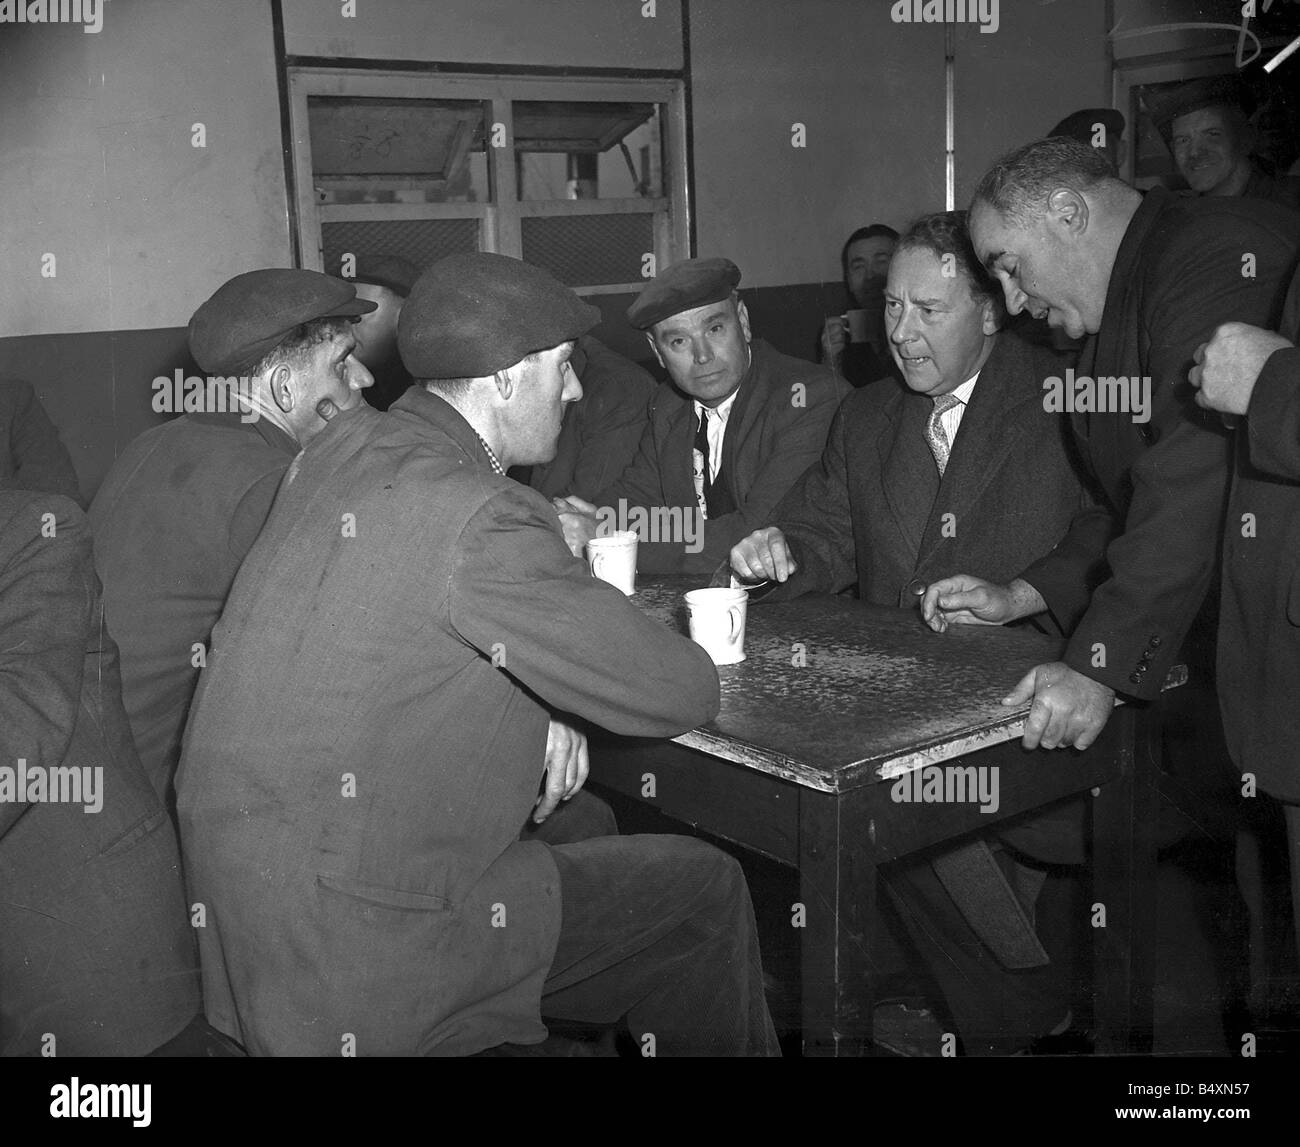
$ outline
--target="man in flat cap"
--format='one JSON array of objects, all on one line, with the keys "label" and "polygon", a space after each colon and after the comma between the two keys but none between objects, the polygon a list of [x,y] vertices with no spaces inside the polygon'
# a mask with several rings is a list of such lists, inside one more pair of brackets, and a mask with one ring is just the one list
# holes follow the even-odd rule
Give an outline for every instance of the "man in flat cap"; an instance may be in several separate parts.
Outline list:
[{"label": "man in flat cap", "polygon": [[850,387],[830,369],[780,354],[751,334],[748,312],[737,291],[741,271],[729,259],[709,258],[678,262],[649,283],[627,311],[630,324],[643,331],[670,380],[654,397],[648,425],[631,465],[589,503],[574,498],[557,505],[571,548],[580,555],[586,542],[610,522],[683,522],[682,536],[641,536],[637,567],[648,573],[711,573],[727,560],[733,544],[769,520],[772,509],[803,471],[820,457],[835,410]]},{"label": "man in flat cap", "polygon": [[[702,649],[646,616],[567,551],[551,504],[504,472],[552,458],[565,404],[582,392],[568,362],[575,341],[600,315],[544,271],[504,256],[474,252],[436,262],[415,285],[398,324],[402,358],[418,382],[384,415],[364,407],[342,413],[305,450],[240,573],[214,637],[214,655],[200,683],[178,779],[181,832],[191,896],[208,906],[208,926],[199,932],[208,1020],[256,1054],[461,1055],[545,1040],[542,1016],[588,1025],[626,1021],[639,1046],[661,1054],[776,1055],[748,889],[737,863],[704,842],[670,836],[604,837],[558,846],[518,838],[520,824],[535,805],[542,816],[586,780],[586,746],[552,716],[578,717],[624,735],[670,737],[712,718],[719,706],[718,674]],[[566,736],[569,752],[546,753],[552,736]]]},{"label": "man in flat cap", "polygon": [[365,391],[365,400],[377,409],[386,410],[410,385],[411,377],[402,364],[397,346],[397,326],[402,306],[420,273],[420,268],[408,259],[393,254],[362,258],[358,263],[355,276],[349,280],[355,286],[357,297],[375,303],[375,309],[359,319],[354,328],[357,344],[355,356],[372,374],[375,384]]},{"label": "man in flat cap", "polygon": [[123,698],[145,772],[167,801],[189,706],[211,634],[239,566],[265,520],[282,477],[300,448],[325,426],[325,417],[358,404],[372,377],[354,355],[353,322],[375,304],[356,298],[352,285],[309,270],[267,269],[240,274],[219,288],[192,316],[188,334],[191,356],[208,375],[238,379],[248,408],[192,412],[138,436],[115,462],[91,505],[96,568],[103,585],[106,621],[122,652]]},{"label": "man in flat cap", "polygon": [[1152,100],[1150,115],[1173,155],[1176,165],[1194,193],[1205,196],[1238,196],[1268,200],[1295,209],[1300,208],[1300,180],[1293,177],[1275,177],[1264,170],[1253,154],[1258,136],[1250,118],[1258,101],[1247,82],[1235,74],[1194,80]]}]

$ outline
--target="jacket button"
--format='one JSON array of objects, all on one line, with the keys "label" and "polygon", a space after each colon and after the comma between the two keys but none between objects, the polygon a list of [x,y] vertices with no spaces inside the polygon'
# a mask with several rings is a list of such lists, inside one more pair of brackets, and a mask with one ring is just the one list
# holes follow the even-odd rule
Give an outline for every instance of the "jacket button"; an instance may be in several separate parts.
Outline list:
[{"label": "jacket button", "polygon": [[1134,672],[1136,673],[1131,674],[1129,678],[1130,682],[1137,684],[1141,682],[1142,676],[1140,673]]},{"label": "jacket button", "polygon": [[1149,640],[1149,646],[1154,649],[1159,647],[1161,644],[1161,637],[1158,635],[1152,635]]},{"label": "jacket button", "polygon": [[918,597],[923,595],[927,588],[927,583],[921,579],[917,578],[912,578],[906,585],[904,594],[908,597]]}]

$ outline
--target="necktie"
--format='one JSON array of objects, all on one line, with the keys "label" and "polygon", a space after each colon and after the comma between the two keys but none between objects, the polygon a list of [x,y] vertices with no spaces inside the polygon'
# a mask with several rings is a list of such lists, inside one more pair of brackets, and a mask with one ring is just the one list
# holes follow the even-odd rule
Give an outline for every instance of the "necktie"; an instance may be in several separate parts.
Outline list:
[{"label": "necktie", "polygon": [[940,476],[944,474],[951,450],[951,446],[941,420],[945,412],[960,404],[960,399],[950,393],[932,399],[934,405],[925,429],[925,438],[935,459]]},{"label": "necktie", "polygon": [[698,504],[706,521],[708,517],[708,499],[711,492],[712,484],[710,475],[709,446],[706,415],[701,415],[698,419],[698,427],[693,446],[693,465],[695,489]]}]

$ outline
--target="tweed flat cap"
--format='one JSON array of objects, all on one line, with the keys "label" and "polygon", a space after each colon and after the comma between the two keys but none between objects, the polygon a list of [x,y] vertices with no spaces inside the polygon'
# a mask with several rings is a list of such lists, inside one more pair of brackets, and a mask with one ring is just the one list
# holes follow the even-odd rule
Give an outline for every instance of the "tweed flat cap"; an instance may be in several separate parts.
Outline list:
[{"label": "tweed flat cap", "polygon": [[1225,105],[1238,107],[1248,118],[1257,107],[1257,99],[1249,84],[1237,74],[1195,80],[1152,98],[1148,106],[1150,116],[1161,135],[1168,141],[1172,132],[1173,121],[1180,116],[1210,106]]},{"label": "tweed flat cap", "polygon": [[403,363],[415,379],[483,377],[510,366],[529,354],[576,338],[600,322],[601,313],[542,268],[499,254],[476,252],[450,256],[433,264],[419,277],[402,309],[398,326],[398,348]]},{"label": "tweed flat cap", "polygon": [[363,258],[359,261],[353,281],[377,285],[393,291],[404,298],[408,296],[414,284],[420,276],[421,268],[411,261],[403,257],[394,255],[383,255],[372,258]]},{"label": "tweed flat cap", "polygon": [[352,284],[311,270],[271,268],[244,273],[226,282],[196,310],[188,325],[188,342],[191,354],[202,369],[213,375],[242,375],[285,339],[295,328],[304,323],[330,317],[357,317],[375,309],[376,303],[357,298]]},{"label": "tweed flat cap", "polygon": [[678,313],[727,298],[740,281],[741,272],[733,262],[724,258],[707,258],[682,261],[664,270],[644,288],[627,310],[628,322],[636,329],[647,330],[657,323]]}]

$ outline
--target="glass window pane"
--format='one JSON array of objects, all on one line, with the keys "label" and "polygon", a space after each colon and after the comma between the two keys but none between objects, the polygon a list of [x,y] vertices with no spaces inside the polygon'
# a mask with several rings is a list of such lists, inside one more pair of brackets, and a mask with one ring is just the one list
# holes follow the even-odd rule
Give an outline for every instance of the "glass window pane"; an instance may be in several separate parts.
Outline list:
[{"label": "glass window pane", "polygon": [[479,248],[479,219],[438,219],[434,220],[350,221],[321,224],[324,273],[337,276],[341,273],[343,256],[350,254],[362,262],[383,255],[400,255],[423,269],[438,259],[451,254],[474,251]]},{"label": "glass window pane", "polygon": [[663,195],[660,105],[649,103],[601,103],[586,101],[515,101],[512,110],[519,199],[532,201],[570,199],[657,198]]},{"label": "glass window pane", "polygon": [[308,113],[312,158],[312,177],[319,203],[403,203],[486,202],[490,199],[484,135],[485,113],[482,101],[432,100],[308,96]]},{"label": "glass window pane", "polygon": [[643,255],[654,251],[654,215],[650,213],[575,215],[528,217],[522,219],[523,260],[548,268],[562,282],[572,287],[635,283],[642,282]]}]

